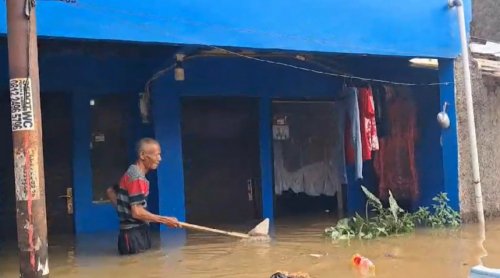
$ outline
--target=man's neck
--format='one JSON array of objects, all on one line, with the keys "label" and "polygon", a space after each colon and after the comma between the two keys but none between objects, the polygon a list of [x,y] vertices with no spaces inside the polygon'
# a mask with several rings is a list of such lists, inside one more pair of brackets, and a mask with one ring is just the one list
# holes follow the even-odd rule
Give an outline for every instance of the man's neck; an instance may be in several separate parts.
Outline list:
[{"label": "man's neck", "polygon": [[135,164],[144,175],[145,176],[148,172],[149,171],[146,167],[141,161],[137,161]]}]

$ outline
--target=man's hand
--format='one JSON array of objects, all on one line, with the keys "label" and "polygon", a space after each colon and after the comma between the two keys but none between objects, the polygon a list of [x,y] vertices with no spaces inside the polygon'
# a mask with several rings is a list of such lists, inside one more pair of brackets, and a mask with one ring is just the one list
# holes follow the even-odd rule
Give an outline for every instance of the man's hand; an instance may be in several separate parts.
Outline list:
[{"label": "man's hand", "polygon": [[166,217],[162,216],[161,218],[161,222],[160,223],[168,226],[174,228],[180,228],[181,226],[177,219],[174,217]]},{"label": "man's hand", "polygon": [[116,208],[117,206],[117,195],[116,188],[118,188],[115,184],[114,186],[107,188],[106,193],[113,206]]},{"label": "man's hand", "polygon": [[148,211],[141,205],[133,205],[131,208],[132,217],[135,219],[150,222],[154,222],[166,225],[173,228],[180,228],[181,226],[177,219],[173,217],[169,217],[161,216],[154,214],[153,214]]}]

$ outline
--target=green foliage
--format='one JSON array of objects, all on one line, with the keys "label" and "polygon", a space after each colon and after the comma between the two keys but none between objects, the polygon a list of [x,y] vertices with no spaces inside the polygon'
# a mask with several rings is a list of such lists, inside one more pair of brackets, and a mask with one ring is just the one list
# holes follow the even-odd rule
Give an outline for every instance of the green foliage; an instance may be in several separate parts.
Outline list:
[{"label": "green foliage", "polygon": [[[391,192],[389,190],[389,207],[385,208],[380,200],[363,186],[362,189],[367,198],[366,211],[365,218],[357,214],[353,217],[339,220],[336,226],[325,229],[325,235],[335,240],[347,240],[352,238],[367,239],[414,232],[416,225],[428,226],[433,228],[456,227],[460,226],[461,222],[459,213],[453,210],[448,204],[448,199],[446,193],[441,193],[432,199],[436,204],[432,204],[433,213],[426,207],[420,207],[418,211],[414,213],[410,213],[401,209]],[[372,216],[370,217],[368,211],[371,207]]]},{"label": "green foliage", "polygon": [[449,200],[446,193],[440,193],[432,199],[436,203],[431,206],[434,212],[432,215],[427,207],[420,207],[418,211],[414,215],[415,221],[422,225],[429,226],[435,228],[444,228],[448,227],[455,228],[461,226],[461,221],[460,214],[456,211],[451,208],[448,204]]}]

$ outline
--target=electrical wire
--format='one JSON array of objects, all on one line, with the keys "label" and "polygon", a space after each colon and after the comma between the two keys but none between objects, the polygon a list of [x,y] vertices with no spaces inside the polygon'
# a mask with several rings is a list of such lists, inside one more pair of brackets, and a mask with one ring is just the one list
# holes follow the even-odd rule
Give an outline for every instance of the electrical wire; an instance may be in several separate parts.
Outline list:
[{"label": "electrical wire", "polygon": [[[444,86],[453,85],[454,81],[443,82],[421,83],[399,82],[381,79],[369,78],[355,75],[343,72],[339,73],[323,71],[270,60],[244,54],[233,51],[217,46],[205,43],[196,43],[198,45],[214,49],[235,56],[264,63],[276,65],[295,69],[307,72],[346,79],[357,80],[387,84],[407,86]],[[257,34],[258,33],[270,36],[283,38],[298,39],[310,41],[317,43],[323,40],[321,40],[303,37],[292,35],[292,36],[254,30],[247,28],[230,28],[219,25],[212,25],[195,21],[175,18],[167,18],[126,11],[122,11],[115,9],[110,9],[82,4],[81,2],[71,3],[73,7],[89,10],[95,12],[100,12],[108,14],[111,10],[115,14],[120,13],[129,16],[143,17],[149,20],[153,19],[165,22],[167,21],[199,26],[202,25],[223,30],[248,34],[251,33]],[[134,26],[140,28],[148,29],[147,26],[142,26],[136,23],[133,23]],[[169,70],[158,72],[161,76]],[[149,82],[148,80],[147,86],[153,81]],[[158,75],[155,79],[159,77]]]}]

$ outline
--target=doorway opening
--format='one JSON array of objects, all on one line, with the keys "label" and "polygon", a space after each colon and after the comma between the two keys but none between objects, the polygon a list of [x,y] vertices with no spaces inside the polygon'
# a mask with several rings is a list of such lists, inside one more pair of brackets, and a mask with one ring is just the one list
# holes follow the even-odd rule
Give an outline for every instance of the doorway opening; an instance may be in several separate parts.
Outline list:
[{"label": "doorway opening", "polygon": [[346,181],[342,164],[344,143],[340,141],[338,125],[334,116],[335,103],[325,101],[274,101],[272,106],[273,118],[273,144],[275,199],[275,213],[277,218],[292,216],[326,216],[338,211],[339,206],[342,210],[344,200],[342,186]]},{"label": "doorway opening", "polygon": [[188,221],[205,224],[237,224],[260,219],[261,213],[260,173],[258,100],[246,98],[184,98],[182,102],[182,138],[185,182],[186,212]]}]

